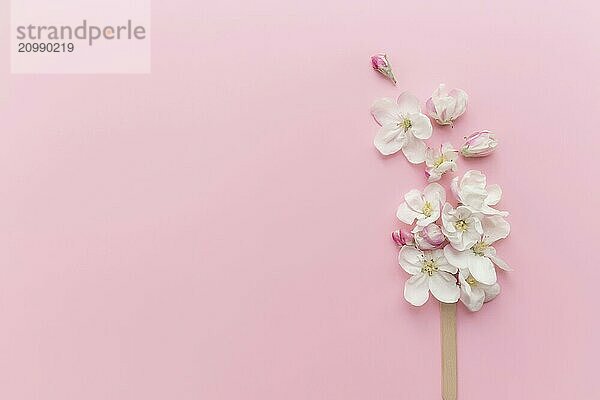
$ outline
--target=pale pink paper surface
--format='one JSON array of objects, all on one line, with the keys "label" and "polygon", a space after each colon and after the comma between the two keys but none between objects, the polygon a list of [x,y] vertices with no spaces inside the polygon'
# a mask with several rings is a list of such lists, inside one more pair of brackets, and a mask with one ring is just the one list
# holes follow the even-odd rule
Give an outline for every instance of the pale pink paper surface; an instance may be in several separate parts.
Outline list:
[{"label": "pale pink paper surface", "polygon": [[[447,139],[458,145],[474,129],[493,129],[501,141],[498,152],[486,159],[461,162],[460,171],[478,167],[505,190],[501,208],[511,211],[512,235],[497,250],[517,271],[499,276],[504,292],[479,313],[458,312],[459,396],[463,400],[550,399],[594,399],[600,397],[598,323],[600,264],[594,250],[598,245],[598,127],[600,54],[597,27],[600,11],[594,1],[414,2],[306,1],[295,4],[270,0],[239,1],[155,1],[152,7],[152,74],[135,76],[9,76],[9,56],[0,65],[2,139],[0,153],[0,398],[13,400],[198,399],[208,400],[439,399],[439,313],[435,301],[417,310],[401,298],[405,275],[396,263],[396,250],[388,233],[399,226],[393,214],[405,191],[425,184],[422,166],[410,166],[402,156],[382,158],[371,144],[377,128],[367,112],[372,100],[408,89],[424,100],[440,82],[465,89],[470,95],[469,109],[453,128],[435,129],[435,144]],[[369,56],[387,50],[399,81],[398,89],[371,70]],[[8,54],[8,39],[1,37],[2,52]],[[8,15],[8,3],[2,2],[2,15]]]}]

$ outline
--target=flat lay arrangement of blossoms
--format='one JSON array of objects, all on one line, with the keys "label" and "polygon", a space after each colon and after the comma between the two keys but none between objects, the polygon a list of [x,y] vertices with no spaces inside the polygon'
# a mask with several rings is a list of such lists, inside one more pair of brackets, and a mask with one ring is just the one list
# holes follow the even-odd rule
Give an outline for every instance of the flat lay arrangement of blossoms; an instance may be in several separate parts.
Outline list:
[{"label": "flat lay arrangement of blossoms", "polygon": [[380,127],[374,138],[374,145],[380,153],[387,156],[401,151],[410,163],[417,164],[425,162],[427,167],[426,173],[430,182],[439,180],[444,173],[456,170],[456,160],[459,154],[466,158],[473,157],[483,157],[491,154],[497,147],[498,143],[495,134],[487,130],[478,131],[464,137],[465,142],[458,150],[454,149],[450,143],[445,143],[439,150],[430,148],[425,141],[432,137],[433,127],[429,116],[439,125],[453,125],[455,120],[466,111],[468,100],[467,94],[461,89],[447,90],[442,83],[427,101],[427,115],[423,114],[419,100],[413,95],[408,92],[401,93],[397,99],[385,98],[376,100],[371,107],[371,114]]},{"label": "flat lay arrangement of blossoms", "polygon": [[[409,229],[401,229],[392,233],[392,239],[400,248],[398,260],[401,267],[412,276],[405,282],[404,297],[411,305],[422,306],[429,298],[429,292],[440,302],[453,303],[459,300],[471,311],[479,311],[484,303],[491,300],[501,291],[497,280],[496,267],[508,271],[512,269],[497,255],[493,244],[499,240],[506,238],[510,231],[510,226],[504,218],[508,213],[491,208],[500,201],[501,193],[500,187],[496,185],[486,185],[486,177],[481,171],[470,170],[461,178],[455,177],[452,183],[453,196],[457,202],[455,206],[448,202],[444,188],[437,183],[428,184],[421,193],[417,188],[410,191],[404,196],[404,202],[398,207],[397,217],[402,222],[413,226]],[[462,203],[461,199],[468,199],[468,204]]]},{"label": "flat lay arrangement of blossoms", "polygon": [[454,177],[450,186],[456,205],[447,202],[446,190],[438,182],[445,174],[456,172],[459,155],[467,158],[487,156],[495,150],[498,143],[494,134],[487,130],[478,131],[466,136],[464,144],[457,150],[449,141],[436,148],[428,147],[426,140],[432,137],[433,129],[432,118],[438,125],[451,125],[466,111],[468,95],[462,89],[447,89],[446,85],[440,84],[426,103],[427,115],[422,113],[421,104],[415,96],[407,92],[401,93],[397,99],[383,98],[375,101],[371,108],[371,114],[380,127],[374,139],[374,145],[381,154],[390,155],[401,151],[411,164],[425,164],[425,174],[429,184],[421,191],[414,189],[408,192],[397,210],[398,219],[407,224],[415,224],[410,230],[398,230],[391,235],[400,248],[399,263],[406,272],[412,275],[406,283],[404,294],[409,303],[419,306],[426,302],[430,293],[441,302],[452,303],[461,300],[470,311],[478,311],[485,301],[489,301],[496,297],[500,290],[494,265],[505,270],[510,270],[507,264],[498,257],[492,244],[508,236],[510,228],[504,218],[509,213],[492,208],[500,201],[502,192],[498,185],[487,185],[485,176],[481,171],[469,170],[461,177]]},{"label": "flat lay arrangement of blossoms", "polygon": [[[481,310],[484,304],[497,297],[501,290],[498,281],[498,270],[511,271],[508,263],[498,255],[494,245],[509,236],[510,226],[506,219],[509,213],[498,208],[502,195],[500,185],[488,183],[485,174],[481,171],[472,169],[452,178],[447,190],[439,183],[446,174],[453,174],[457,171],[460,158],[486,157],[496,151],[498,144],[497,136],[487,129],[463,134],[464,141],[456,148],[449,140],[434,148],[427,143],[434,133],[434,125],[451,127],[454,132],[458,130],[456,122],[467,110],[469,98],[464,90],[440,84],[422,106],[418,98],[404,90],[396,99],[380,98],[371,105],[371,115],[379,126],[373,141],[375,148],[385,157],[401,152],[411,164],[424,164],[424,173],[427,182],[423,189],[408,190],[396,212],[397,219],[407,226],[392,232],[392,239],[399,248],[398,263],[409,276],[404,285],[404,299],[414,306],[422,306],[432,297],[440,302],[442,361],[442,397],[446,400],[455,400],[457,395],[456,330],[456,303],[461,302],[472,313]],[[385,53],[378,53],[371,58],[372,68],[397,85],[397,80]]]}]

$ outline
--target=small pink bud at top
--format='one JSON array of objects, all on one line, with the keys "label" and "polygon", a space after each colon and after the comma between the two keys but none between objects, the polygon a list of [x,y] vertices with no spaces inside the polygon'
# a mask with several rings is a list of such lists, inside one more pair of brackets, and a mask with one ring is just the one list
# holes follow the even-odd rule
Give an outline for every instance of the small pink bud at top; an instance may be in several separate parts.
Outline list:
[{"label": "small pink bud at top", "polygon": [[373,56],[372,57],[371,59],[373,68],[377,70],[378,69],[388,67],[388,65],[384,54],[378,54]]},{"label": "small pink bud at top", "polygon": [[391,235],[394,242],[399,246],[410,245],[414,243],[413,235],[409,232],[401,230],[397,230],[391,233]]},{"label": "small pink bud at top", "polygon": [[390,80],[396,85],[396,79],[393,72],[390,64],[385,53],[379,53],[371,56],[371,63],[373,68],[380,73]]}]

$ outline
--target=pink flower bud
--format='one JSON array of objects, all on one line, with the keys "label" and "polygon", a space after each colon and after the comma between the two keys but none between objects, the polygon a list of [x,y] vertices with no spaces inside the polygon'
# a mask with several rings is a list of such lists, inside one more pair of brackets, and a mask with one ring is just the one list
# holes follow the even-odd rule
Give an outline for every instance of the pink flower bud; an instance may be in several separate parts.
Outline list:
[{"label": "pink flower bud", "polygon": [[391,233],[391,235],[394,242],[399,246],[410,245],[414,244],[414,240],[413,235],[409,232],[402,230],[397,230]]},{"label": "pink flower bud", "polygon": [[396,85],[396,79],[393,72],[390,64],[385,53],[379,53],[372,56],[371,59],[372,67],[377,71],[389,79]]},{"label": "pink flower bud", "polygon": [[426,226],[416,233],[415,232],[414,239],[418,248],[422,250],[431,250],[440,248],[445,242],[445,237],[440,227],[433,223]]},{"label": "pink flower bud", "polygon": [[466,142],[461,148],[460,152],[465,157],[482,157],[488,155],[494,151],[498,144],[494,134],[486,130],[476,132],[465,138]]}]

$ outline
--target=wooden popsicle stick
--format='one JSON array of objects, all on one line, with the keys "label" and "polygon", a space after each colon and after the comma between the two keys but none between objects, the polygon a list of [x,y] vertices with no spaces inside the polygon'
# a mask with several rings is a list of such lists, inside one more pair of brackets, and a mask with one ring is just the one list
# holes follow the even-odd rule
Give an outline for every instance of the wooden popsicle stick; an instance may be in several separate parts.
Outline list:
[{"label": "wooden popsicle stick", "polygon": [[445,400],[457,400],[457,357],[456,334],[456,303],[449,304],[445,303],[440,303],[441,329],[442,375],[442,398]]}]

